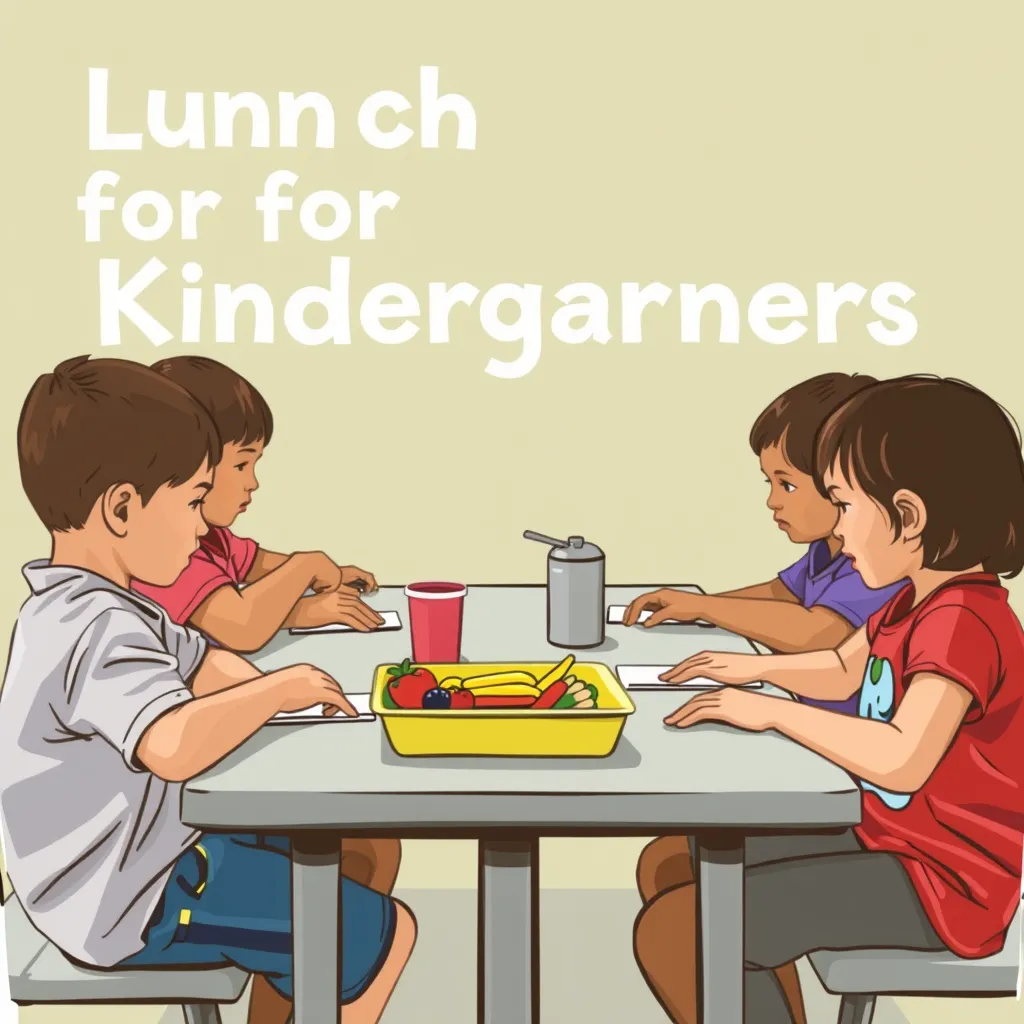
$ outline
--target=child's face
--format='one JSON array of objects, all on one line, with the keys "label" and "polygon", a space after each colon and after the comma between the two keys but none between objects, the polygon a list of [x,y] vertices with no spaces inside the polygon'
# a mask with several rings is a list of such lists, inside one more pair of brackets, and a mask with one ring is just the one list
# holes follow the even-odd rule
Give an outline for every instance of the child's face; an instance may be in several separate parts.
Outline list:
[{"label": "child's face", "polygon": [[836,507],[819,493],[812,477],[794,468],[785,457],[781,445],[774,445],[762,450],[760,457],[761,468],[770,487],[767,505],[773,512],[776,523],[795,543],[806,544],[830,536],[835,526],[837,516]]},{"label": "child's face", "polygon": [[265,446],[261,439],[242,446],[236,443],[224,443],[222,458],[215,470],[212,490],[204,502],[203,513],[206,520],[210,525],[229,528],[250,503],[252,495],[259,486],[255,471],[256,462],[261,458]]},{"label": "child's face", "polygon": [[121,537],[117,552],[129,576],[142,582],[160,586],[171,585],[184,569],[198,546],[199,540],[208,530],[202,511],[203,502],[209,491],[213,475],[209,466],[204,465],[191,479],[177,486],[166,484],[160,487],[144,506],[134,488],[117,493],[130,495],[115,508],[109,520]]},{"label": "child's face", "polygon": [[876,589],[883,588],[904,579],[914,570],[921,567],[920,547],[905,532],[897,539],[888,515],[884,509],[856,485],[856,481],[847,480],[836,466],[824,475],[824,482],[839,511],[835,534],[842,542],[842,551],[851,558],[854,566],[868,586]]}]

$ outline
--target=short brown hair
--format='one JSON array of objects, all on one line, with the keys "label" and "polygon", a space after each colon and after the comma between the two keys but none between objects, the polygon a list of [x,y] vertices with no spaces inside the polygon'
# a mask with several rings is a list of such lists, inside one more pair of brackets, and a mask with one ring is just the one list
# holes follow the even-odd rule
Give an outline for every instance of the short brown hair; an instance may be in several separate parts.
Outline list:
[{"label": "short brown hair", "polygon": [[920,497],[928,511],[922,541],[925,567],[943,571],[962,571],[980,563],[987,572],[1015,577],[1024,566],[1024,462],[1019,431],[1010,414],[984,392],[960,380],[922,375],[911,375],[880,382],[854,396],[830,417],[820,434],[816,454],[816,480],[824,494],[823,473],[838,466],[840,472],[884,509],[898,538],[903,524],[892,499],[898,490],[907,489]]},{"label": "short brown hair", "polygon": [[808,475],[814,474],[816,435],[824,423],[834,411],[853,395],[876,382],[875,378],[867,375],[836,373],[829,373],[816,376],[791,387],[767,406],[757,418],[750,432],[750,446],[756,456],[770,446],[780,445],[787,461],[797,470]]},{"label": "short brown hair", "polygon": [[153,370],[184,388],[207,410],[217,429],[222,442],[244,445],[259,441],[269,444],[273,431],[273,417],[270,409],[260,393],[243,377],[222,363],[206,357],[178,356],[153,363]]},{"label": "short brown hair", "polygon": [[36,380],[23,405],[18,426],[18,454],[23,487],[32,506],[48,530],[60,532],[83,527],[98,499],[109,487],[128,482],[138,490],[144,505],[163,484],[179,485],[189,479],[207,462],[212,466],[220,460],[221,446],[212,422],[198,403],[183,389],[144,366],[128,360],[108,359],[90,360],[86,354],[65,361]]}]

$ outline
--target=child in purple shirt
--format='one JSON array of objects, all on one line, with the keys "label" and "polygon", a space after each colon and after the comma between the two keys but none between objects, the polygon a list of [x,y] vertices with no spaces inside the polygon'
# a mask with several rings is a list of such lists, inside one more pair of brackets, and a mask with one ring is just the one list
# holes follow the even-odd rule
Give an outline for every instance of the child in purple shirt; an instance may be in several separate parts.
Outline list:
[{"label": "child in purple shirt", "polygon": [[[717,595],[691,594],[668,589],[641,596],[629,606],[623,620],[627,626],[635,625],[645,608],[654,612],[643,624],[647,629],[667,620],[690,621],[703,620],[756,641],[776,652],[788,653],[837,648],[891,598],[901,585],[875,591],[865,584],[833,533],[839,515],[831,500],[820,491],[813,476],[815,436],[829,416],[852,395],[875,382],[873,377],[838,373],[821,375],[794,386],[769,405],[758,417],[750,433],[750,445],[771,488],[767,504],[777,525],[794,543],[809,545],[805,555],[769,582]],[[644,849],[637,867],[637,883],[646,905],[668,889],[694,881],[688,836],[657,838]],[[807,1024],[795,964],[789,963],[774,970],[796,1024]],[[857,714],[858,696],[842,702],[807,701],[833,711]]]}]

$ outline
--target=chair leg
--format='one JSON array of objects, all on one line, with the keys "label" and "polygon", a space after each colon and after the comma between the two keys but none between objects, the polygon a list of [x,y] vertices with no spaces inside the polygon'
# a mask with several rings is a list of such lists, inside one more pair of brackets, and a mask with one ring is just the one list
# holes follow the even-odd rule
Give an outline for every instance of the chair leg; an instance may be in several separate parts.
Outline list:
[{"label": "chair leg", "polygon": [[221,1017],[218,1005],[213,1003],[199,1003],[197,1004],[184,1004],[182,1008],[184,1016],[185,1024],[221,1024]]},{"label": "chair leg", "polygon": [[876,999],[875,995],[861,994],[849,994],[843,995],[839,1011],[838,1024],[870,1024],[873,1018]]}]

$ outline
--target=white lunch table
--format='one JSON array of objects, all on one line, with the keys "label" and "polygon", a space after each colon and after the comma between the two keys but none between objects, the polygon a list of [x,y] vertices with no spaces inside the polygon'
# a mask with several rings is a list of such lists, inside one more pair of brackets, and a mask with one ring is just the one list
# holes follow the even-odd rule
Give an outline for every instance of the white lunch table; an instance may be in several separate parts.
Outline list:
[{"label": "white lunch table", "polygon": [[[860,822],[860,793],[848,773],[776,733],[751,734],[712,722],[681,731],[664,726],[663,718],[694,692],[664,693],[640,692],[614,753],[602,759],[404,758],[393,752],[380,723],[268,725],[223,761],[183,788],[183,821],[205,831],[240,831],[289,835],[293,846],[294,1012],[296,1024],[336,1023],[339,986],[339,848],[342,835],[477,839],[479,844],[479,904],[478,1003],[480,1024],[521,1024],[539,1019],[538,848],[540,837],[693,834],[697,840],[701,944],[701,992],[704,1024],[739,1024],[743,1019],[743,855],[745,837],[761,833],[826,832]],[[347,692],[368,692],[375,667],[411,656],[407,601],[401,588],[385,588],[367,599],[377,610],[398,609],[404,629],[373,634],[279,635],[253,659],[264,672],[304,661],[333,674]],[[466,599],[462,651],[464,661],[558,661],[567,653],[546,643],[546,595],[541,586],[472,586]],[[576,653],[579,660],[618,664],[673,664],[702,649],[754,651],[749,641],[727,632],[693,624],[650,629],[609,626],[602,647]],[[606,604],[624,604],[652,587],[607,587]]]}]

